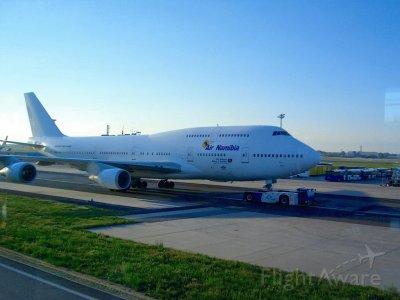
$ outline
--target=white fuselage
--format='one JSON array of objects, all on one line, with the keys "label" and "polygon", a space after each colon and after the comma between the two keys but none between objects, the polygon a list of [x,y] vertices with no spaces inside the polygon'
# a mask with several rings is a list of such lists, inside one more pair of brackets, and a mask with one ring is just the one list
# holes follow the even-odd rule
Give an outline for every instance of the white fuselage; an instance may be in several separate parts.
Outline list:
[{"label": "white fuselage", "polygon": [[308,146],[291,136],[281,128],[272,126],[225,126],[223,127],[202,127],[177,130],[149,135],[132,135],[88,137],[57,137],[31,138],[31,142],[46,145],[41,152],[48,156],[67,158],[93,159],[105,162],[169,162],[181,165],[181,172],[155,175],[144,171],[135,171],[131,177],[142,178],[191,179],[205,179],[226,181],[267,180],[286,177],[300,173],[316,165],[320,160],[320,155]]}]

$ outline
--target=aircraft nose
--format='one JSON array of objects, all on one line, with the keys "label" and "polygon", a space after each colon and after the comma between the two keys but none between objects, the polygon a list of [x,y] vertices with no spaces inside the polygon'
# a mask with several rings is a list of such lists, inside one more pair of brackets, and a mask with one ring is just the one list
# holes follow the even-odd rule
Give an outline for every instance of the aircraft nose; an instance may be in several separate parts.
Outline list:
[{"label": "aircraft nose", "polygon": [[310,166],[312,167],[318,164],[321,160],[321,156],[319,152],[317,151],[316,151],[310,147],[308,147],[308,158]]},{"label": "aircraft nose", "polygon": [[314,153],[313,154],[312,159],[314,164],[316,165],[320,163],[321,161],[321,154],[317,151],[313,150]]}]

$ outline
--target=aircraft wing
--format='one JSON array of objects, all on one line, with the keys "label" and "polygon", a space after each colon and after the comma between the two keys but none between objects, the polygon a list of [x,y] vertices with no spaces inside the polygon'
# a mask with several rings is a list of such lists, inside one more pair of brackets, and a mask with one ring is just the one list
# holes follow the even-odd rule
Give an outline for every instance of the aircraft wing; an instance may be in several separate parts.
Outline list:
[{"label": "aircraft wing", "polygon": [[110,167],[110,166],[126,170],[131,173],[142,172],[151,174],[158,173],[160,174],[177,173],[181,172],[181,167],[179,164],[172,162],[151,162],[129,161],[105,161],[93,159],[65,158],[56,157],[34,156],[12,155],[0,155],[0,162],[6,162],[12,158],[23,161],[34,162],[39,162],[53,164],[53,163],[66,164],[73,166],[81,170],[87,171],[90,173],[94,173],[93,169],[98,169],[104,167]]},{"label": "aircraft wing", "polygon": [[39,144],[27,143],[14,141],[10,141],[6,139],[4,140],[0,140],[3,144],[2,146],[5,146],[7,144],[11,144],[23,146],[29,147],[37,149],[43,149],[44,147],[44,146]]}]

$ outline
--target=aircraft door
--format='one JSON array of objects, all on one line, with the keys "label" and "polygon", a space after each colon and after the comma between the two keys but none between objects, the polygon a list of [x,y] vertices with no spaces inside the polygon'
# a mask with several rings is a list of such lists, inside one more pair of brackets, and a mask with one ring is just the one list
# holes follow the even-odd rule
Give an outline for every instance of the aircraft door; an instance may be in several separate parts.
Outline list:
[{"label": "aircraft door", "polygon": [[248,148],[244,148],[241,153],[241,162],[244,163],[249,163],[249,150]]},{"label": "aircraft door", "polygon": [[131,153],[131,160],[136,161],[134,160],[138,160],[137,159],[138,154],[135,148],[132,148],[131,151],[130,155]]},{"label": "aircraft door", "polygon": [[187,162],[193,162],[194,160],[193,152],[193,148],[188,148],[187,153]]},{"label": "aircraft door", "polygon": [[99,152],[97,150],[97,146],[98,145],[94,144],[92,149],[92,153],[91,158],[93,159],[97,159],[101,158],[99,156]]},{"label": "aircraft door", "polygon": [[279,159],[278,164],[279,162],[279,167],[284,168],[285,166],[285,162],[286,154],[279,154]]}]

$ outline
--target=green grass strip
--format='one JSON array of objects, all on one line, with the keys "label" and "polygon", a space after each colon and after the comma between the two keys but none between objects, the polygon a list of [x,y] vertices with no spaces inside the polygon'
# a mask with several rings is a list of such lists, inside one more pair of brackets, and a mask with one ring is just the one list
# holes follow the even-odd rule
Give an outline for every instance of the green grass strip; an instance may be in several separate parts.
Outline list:
[{"label": "green grass strip", "polygon": [[396,168],[400,167],[400,159],[385,159],[363,158],[352,158],[330,157],[323,157],[321,162],[327,163],[331,163],[337,167],[341,166],[350,167],[356,167],[377,168]]},{"label": "green grass strip", "polygon": [[49,263],[120,284],[153,297],[165,299],[400,299],[396,291],[386,291],[371,287],[364,287],[324,280],[297,272],[290,273],[274,269],[267,269],[244,263],[219,259],[197,254],[193,254],[166,248],[161,245],[155,246],[105,236],[84,230],[90,227],[129,223],[112,211],[90,207],[10,195],[6,199],[0,194],[0,204],[2,208],[2,216],[0,220],[0,245],[19,252],[45,261]]}]

